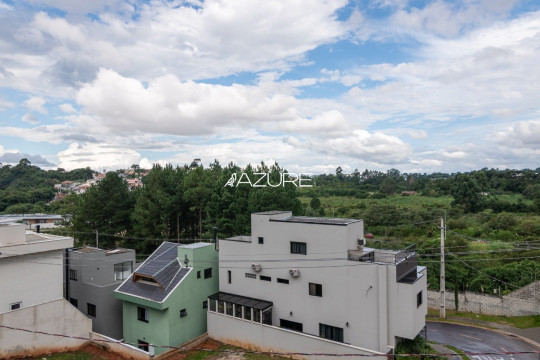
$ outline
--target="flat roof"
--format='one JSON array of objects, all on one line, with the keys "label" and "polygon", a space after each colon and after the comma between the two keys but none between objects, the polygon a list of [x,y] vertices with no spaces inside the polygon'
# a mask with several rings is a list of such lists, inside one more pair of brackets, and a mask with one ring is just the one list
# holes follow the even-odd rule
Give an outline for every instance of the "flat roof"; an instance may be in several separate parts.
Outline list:
[{"label": "flat roof", "polygon": [[184,248],[193,249],[205,247],[215,245],[212,243],[199,242],[195,243],[182,245],[179,245],[180,248]]},{"label": "flat roof", "polygon": [[254,298],[233,294],[222,292],[217,293],[212,295],[208,298],[214,300],[223,301],[235,304],[249,307],[260,310],[265,310],[273,306],[272,302]]},{"label": "flat roof", "polygon": [[336,218],[311,217],[303,216],[292,216],[281,219],[270,219],[270,221],[286,222],[299,223],[317,224],[332,225],[339,225],[343,226],[362,221],[361,219]]},{"label": "flat roof", "polygon": [[291,211],[286,211],[272,210],[274,211],[270,211],[258,212],[252,214],[259,215],[275,215],[284,213],[288,213]]}]

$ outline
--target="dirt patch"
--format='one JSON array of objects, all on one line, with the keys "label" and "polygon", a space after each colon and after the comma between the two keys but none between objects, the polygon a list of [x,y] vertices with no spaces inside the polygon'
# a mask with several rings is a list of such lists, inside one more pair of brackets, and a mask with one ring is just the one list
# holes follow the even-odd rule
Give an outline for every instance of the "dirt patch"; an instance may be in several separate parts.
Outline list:
[{"label": "dirt patch", "polygon": [[129,359],[116,353],[109,351],[98,345],[93,344],[89,344],[79,350],[82,351],[92,354],[93,358],[103,360],[124,360]]}]

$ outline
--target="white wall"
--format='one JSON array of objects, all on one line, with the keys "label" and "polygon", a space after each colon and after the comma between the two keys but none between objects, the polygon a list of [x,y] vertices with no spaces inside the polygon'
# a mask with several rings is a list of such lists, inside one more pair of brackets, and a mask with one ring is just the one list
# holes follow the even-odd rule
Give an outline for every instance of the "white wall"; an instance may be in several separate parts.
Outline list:
[{"label": "white wall", "polygon": [[[30,330],[80,337],[88,339],[91,331],[91,320],[76,309],[68,302],[63,299],[54,301],[23,309],[0,314],[0,325],[20,328]],[[35,356],[47,353],[64,351],[82,346],[89,341],[20,331],[0,327],[0,359],[18,356]]]},{"label": "white wall", "polygon": [[0,259],[0,272],[1,276],[0,283],[2,289],[0,292],[0,313],[10,311],[10,304],[22,301],[22,307],[27,307],[59,299],[63,297],[63,250],[55,250],[41,253],[36,253],[25,255],[8,257]]},{"label": "white wall", "polygon": [[[426,307],[416,308],[416,292],[426,288],[426,276],[414,284],[397,284],[396,279],[396,269],[394,265],[347,261],[348,249],[355,249],[357,239],[363,237],[363,223],[359,222],[344,226],[269,221],[269,216],[253,214],[251,242],[220,241],[220,291],[274,302],[272,324],[278,327],[280,319],[303,323],[303,333],[319,336],[319,323],[342,328],[344,332],[344,342],[386,353],[388,346],[395,347],[396,336],[413,338],[424,327]],[[290,254],[290,241],[307,242],[307,255]],[[322,297],[309,295],[309,282],[322,285]],[[291,268],[300,269],[300,276],[296,279],[288,274]],[[261,264],[261,272],[255,273],[250,266],[254,263]],[[276,278],[289,279],[289,284],[278,283]],[[260,280],[260,275],[271,277],[271,282]],[[256,274],[256,279],[246,277],[245,273]],[[264,237],[264,244],[258,244],[258,236]],[[232,281],[228,284],[228,271],[231,271]],[[409,314],[404,318],[399,318],[400,314]]]},{"label": "white wall", "polygon": [[[321,338],[283,329],[277,327],[254,323],[209,311],[207,319],[208,323],[208,335],[212,338],[230,344],[260,351],[284,352],[289,353],[293,352],[308,353],[345,354],[373,355],[378,353],[358,347],[326,340]],[[314,358],[324,360],[334,359],[336,357],[319,355],[315,356],[297,355],[296,358]],[[383,360],[387,357],[382,353],[381,356],[370,356],[369,359]],[[360,359],[360,356],[347,356],[348,359]]]}]

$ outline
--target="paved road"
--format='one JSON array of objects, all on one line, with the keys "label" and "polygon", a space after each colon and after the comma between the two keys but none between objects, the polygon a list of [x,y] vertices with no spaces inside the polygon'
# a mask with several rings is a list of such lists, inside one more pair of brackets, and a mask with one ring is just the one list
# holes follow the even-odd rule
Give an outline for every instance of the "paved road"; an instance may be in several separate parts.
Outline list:
[{"label": "paved road", "polygon": [[[490,330],[447,323],[431,322],[427,322],[427,339],[441,344],[454,346],[466,352],[479,353],[484,353],[520,351],[536,351],[540,350],[539,348],[514,337],[501,334]],[[469,356],[473,360],[540,360],[540,354],[520,354],[518,355],[477,355]]]}]

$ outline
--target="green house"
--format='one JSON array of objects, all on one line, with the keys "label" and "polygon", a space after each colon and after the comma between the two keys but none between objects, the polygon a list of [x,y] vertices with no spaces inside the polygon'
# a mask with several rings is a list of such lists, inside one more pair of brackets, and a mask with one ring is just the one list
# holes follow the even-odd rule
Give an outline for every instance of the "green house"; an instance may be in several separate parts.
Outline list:
[{"label": "green house", "polygon": [[123,333],[124,341],[152,354],[158,355],[169,350],[168,346],[176,346],[193,339],[207,331],[207,297],[219,291],[218,269],[218,255],[213,244],[203,243],[180,245],[169,242],[163,242],[138,269],[115,290],[115,296],[123,301]]}]

